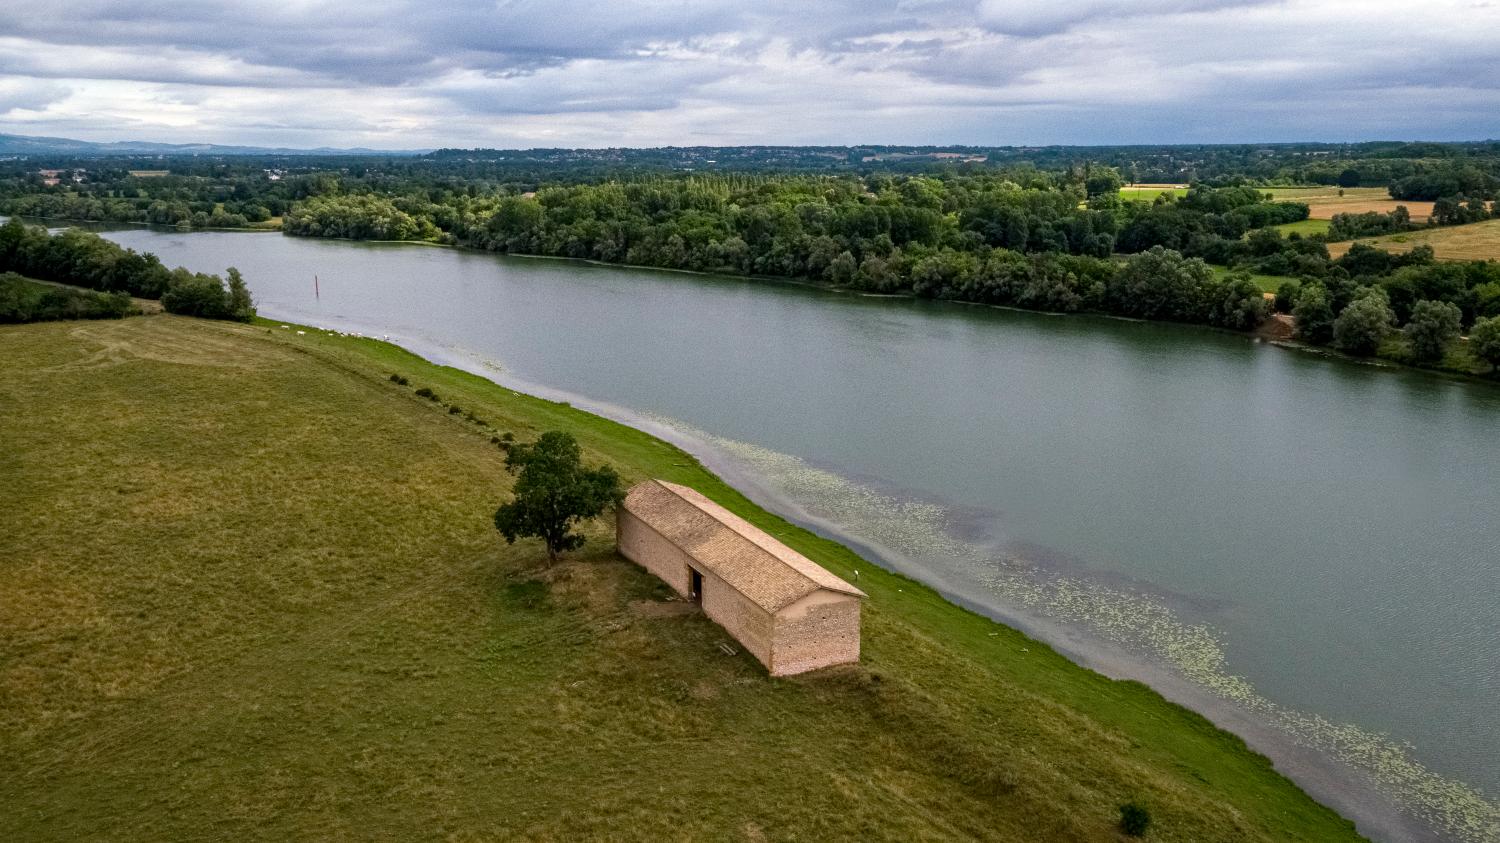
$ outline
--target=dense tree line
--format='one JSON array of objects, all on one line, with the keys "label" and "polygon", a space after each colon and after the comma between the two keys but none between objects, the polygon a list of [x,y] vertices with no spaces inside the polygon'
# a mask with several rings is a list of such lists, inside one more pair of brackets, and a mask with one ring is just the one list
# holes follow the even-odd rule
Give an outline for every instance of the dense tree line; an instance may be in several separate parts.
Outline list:
[{"label": "dense tree line", "polygon": [[1461,200],[1453,197],[1447,197],[1436,200],[1430,220],[1437,225],[1456,225],[1478,222],[1493,218],[1500,219],[1500,202],[1492,203],[1493,207],[1487,209],[1484,201],[1480,199]]},{"label": "dense tree line", "polygon": [[1444,166],[1421,171],[1405,177],[1392,180],[1389,186],[1389,191],[1393,198],[1400,200],[1434,201],[1445,198],[1460,197],[1482,199],[1495,199],[1500,192],[1500,176],[1493,168],[1488,171],[1472,164]]},{"label": "dense tree line", "polygon": [[124,293],[109,293],[50,285],[27,279],[13,272],[0,273],[0,323],[21,323],[41,321],[118,318],[138,312],[130,297]]},{"label": "dense tree line", "polygon": [[[397,197],[331,196],[314,198],[286,215],[287,233],[386,239],[421,237],[496,251],[551,255],[658,267],[815,279],[860,290],[1071,312],[1085,310],[1247,329],[1265,318],[1267,307],[1258,289],[1243,275],[1225,277],[1156,243],[1145,243],[1145,253],[1121,263],[1112,257],[1117,230],[1153,209],[1118,201],[1119,176],[1110,169],[1094,168],[1079,182],[1031,172],[1024,184],[992,175],[825,177],[751,175],[667,177],[547,187],[532,194],[491,198],[454,194]],[[1264,197],[1252,190],[1194,191],[1180,210],[1198,226],[1238,238],[1251,223],[1304,218],[1307,208],[1292,206],[1266,211]]]},{"label": "dense tree line", "polygon": [[286,234],[368,240],[438,240],[442,233],[427,216],[412,216],[387,197],[367,195],[316,196],[288,211],[283,219],[282,230]]},{"label": "dense tree line", "polygon": [[1310,209],[1303,203],[1270,201],[1269,197],[1250,187],[1209,188],[1199,186],[1192,189],[1179,200],[1166,193],[1150,206],[1129,202],[1130,212],[1119,237],[1119,249],[1125,252],[1138,252],[1157,246],[1198,254],[1208,253],[1212,241],[1237,241],[1253,230],[1307,219]]},{"label": "dense tree line", "polygon": [[1404,206],[1398,206],[1390,212],[1337,213],[1330,220],[1328,238],[1335,241],[1377,236],[1413,230],[1416,226],[1412,223],[1408,209]]},{"label": "dense tree line", "polygon": [[33,194],[18,197],[6,203],[7,212],[18,216],[86,221],[133,222],[175,226],[186,229],[227,228],[243,228],[254,222],[268,221],[272,215],[265,207],[254,203],[233,202],[222,204],[212,202],[154,199],[99,198],[77,193]]},{"label": "dense tree line", "polygon": [[1276,298],[1275,308],[1294,315],[1298,337],[1306,342],[1333,346],[1350,354],[1387,356],[1402,362],[1435,365],[1453,351],[1462,332],[1467,328],[1475,332],[1471,355],[1494,364],[1500,361],[1500,346],[1486,344],[1483,338],[1500,331],[1500,264],[1492,261],[1435,262],[1430,247],[1419,247],[1405,254],[1393,254],[1362,244],[1355,244],[1346,255],[1329,264],[1329,271],[1321,278],[1308,277],[1285,283]]},{"label": "dense tree line", "polygon": [[[193,227],[239,213],[249,219],[280,214],[287,234],[358,239],[424,240],[496,251],[572,257],[677,269],[815,279],[853,289],[1062,311],[1089,311],[1246,329],[1266,317],[1266,304],[1246,273],[1294,277],[1276,298],[1276,309],[1298,313],[1303,338],[1364,354],[1395,336],[1418,357],[1447,335],[1455,310],[1461,331],[1500,315],[1500,291],[1491,266],[1434,263],[1430,248],[1394,255],[1360,246],[1334,261],[1319,238],[1282,235],[1274,226],[1307,218],[1305,204],[1272,201],[1259,185],[1279,180],[1352,185],[1383,181],[1415,196],[1458,190],[1469,195],[1438,197],[1434,223],[1455,224],[1486,218],[1500,146],[1367,144],[1347,146],[1102,148],[1084,151],[988,151],[985,163],[935,164],[923,153],[874,148],[707,148],[668,150],[447,151],[427,158],[171,160],[169,176],[138,176],[122,165],[92,167],[83,182],[40,190],[34,173],[0,168],[0,206],[48,215],[161,221]],[[56,247],[28,246],[33,275],[85,278],[88,286],[162,298],[183,312],[229,314],[238,273],[228,284],[167,271],[150,257],[130,253],[66,264],[101,247],[69,232]],[[1121,202],[1118,190],[1124,181],[1170,175],[1140,168],[1145,159],[1196,181],[1184,197],[1165,194],[1153,202]],[[1389,214],[1343,214],[1331,221],[1331,239],[1374,236],[1416,228],[1404,208]],[[721,157],[744,165],[738,173],[668,172],[686,163],[711,171]]]},{"label": "dense tree line", "polygon": [[15,218],[0,227],[0,272],[13,272],[32,278],[74,285],[104,292],[160,300],[168,312],[212,318],[248,321],[256,315],[251,296],[237,269],[229,268],[226,280],[217,275],[194,273],[182,267],[167,269],[155,255],[137,253],[89,232],[72,228],[53,235],[41,227],[25,225]]}]

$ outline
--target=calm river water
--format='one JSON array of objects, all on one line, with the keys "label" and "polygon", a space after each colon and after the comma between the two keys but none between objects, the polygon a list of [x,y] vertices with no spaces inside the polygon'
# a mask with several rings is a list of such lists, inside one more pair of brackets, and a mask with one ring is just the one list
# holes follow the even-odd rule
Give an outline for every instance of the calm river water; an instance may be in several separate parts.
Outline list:
[{"label": "calm river water", "polygon": [[242,269],[264,315],[389,337],[429,357],[489,370],[497,379],[628,417],[684,441],[773,509],[844,537],[968,603],[1015,622],[1097,668],[1145,679],[1244,734],[1313,791],[1381,838],[1477,840],[1500,838],[1500,388],[1350,363],[1193,328],[842,294],[802,287],[489,255],[429,247],[320,241],[265,234],[135,231],[109,231],[110,239],[196,270]]}]

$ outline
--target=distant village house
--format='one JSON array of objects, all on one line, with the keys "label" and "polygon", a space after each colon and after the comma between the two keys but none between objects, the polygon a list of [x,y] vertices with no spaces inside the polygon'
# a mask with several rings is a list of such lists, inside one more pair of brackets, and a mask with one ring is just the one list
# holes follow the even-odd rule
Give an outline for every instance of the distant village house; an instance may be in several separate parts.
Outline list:
[{"label": "distant village house", "polygon": [[865,594],[763,531],[689,487],[651,479],[631,488],[617,516],[619,552],[663,579],[682,596],[700,604],[705,614],[725,629],[776,676],[796,674],[835,664],[858,662],[860,653],[860,607]]}]

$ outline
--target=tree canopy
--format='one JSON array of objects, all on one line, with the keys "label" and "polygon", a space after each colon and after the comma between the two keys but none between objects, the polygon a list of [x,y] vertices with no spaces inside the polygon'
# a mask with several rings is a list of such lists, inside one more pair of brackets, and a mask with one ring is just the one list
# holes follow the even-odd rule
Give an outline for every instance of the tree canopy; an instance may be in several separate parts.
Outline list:
[{"label": "tree canopy", "polygon": [[619,476],[611,466],[586,467],[582,464],[580,447],[572,435],[561,430],[542,433],[536,442],[512,445],[505,460],[508,470],[518,475],[513,491],[513,500],[499,507],[494,516],[495,526],[509,544],[523,537],[540,538],[544,543],[550,560],[556,560],[559,554],[583,546],[584,537],[571,531],[578,523],[598,516],[623,500],[624,492]]}]

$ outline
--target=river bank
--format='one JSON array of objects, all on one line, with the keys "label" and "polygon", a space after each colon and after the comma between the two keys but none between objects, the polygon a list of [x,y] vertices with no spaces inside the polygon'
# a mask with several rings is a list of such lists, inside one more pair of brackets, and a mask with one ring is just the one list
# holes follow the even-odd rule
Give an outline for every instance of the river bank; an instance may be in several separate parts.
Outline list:
[{"label": "river bank", "polygon": [[[330,833],[340,829],[402,836],[438,823],[450,833],[645,838],[752,826],[768,840],[814,833],[894,840],[929,835],[1002,839],[1113,840],[1118,804],[1133,798],[1151,806],[1157,840],[1357,840],[1346,822],[1313,802],[1238,739],[1140,685],[1082,670],[1037,641],[954,606],[917,582],[864,563],[851,551],[759,509],[680,450],[635,429],[426,361],[386,343],[264,322],[249,327],[159,315],[103,325],[35,325],[0,330],[0,348],[15,364],[0,419],[17,465],[3,507],[16,600],[55,607],[29,627],[2,629],[18,656],[7,663],[7,701],[0,785],[14,809],[0,820],[9,837],[87,836],[106,827],[119,839],[172,836],[193,827],[243,837]],[[547,428],[573,431],[591,459],[611,462],[631,480],[654,475],[694,486],[869,592],[861,668],[773,681],[746,656],[726,659],[713,626],[697,617],[633,611],[635,601],[663,599],[646,575],[613,555],[606,524],[594,530],[583,554],[549,571],[533,546],[500,544],[486,514],[503,495],[502,455],[475,424],[413,395],[418,386],[524,440]],[[41,519],[65,501],[77,518]]]},{"label": "river bank", "polygon": [[[419,341],[385,339],[425,360],[462,371],[496,384],[624,424],[677,446],[763,510],[848,548],[877,566],[910,580],[909,589],[930,589],[953,607],[1000,623],[1063,655],[1072,665],[1120,681],[1138,682],[1167,701],[1206,718],[1214,726],[1245,741],[1250,750],[1269,757],[1277,769],[1320,802],[1353,819],[1360,831],[1376,840],[1410,843],[1486,840],[1497,819],[1489,805],[1465,798],[1454,804],[1451,791],[1425,805],[1426,816],[1418,816],[1399,806],[1375,779],[1358,762],[1364,749],[1382,738],[1340,725],[1350,740],[1344,745],[1317,744],[1268,723],[1265,714],[1274,706],[1253,693],[1234,700],[1178,671],[1181,665],[1143,659],[1141,652],[1015,603],[998,602],[995,594],[957,575],[944,574],[897,542],[883,543],[852,531],[849,526],[810,510],[767,479],[767,466],[735,457],[743,443],[729,442],[673,420],[646,416],[617,405],[517,378],[494,362]],[[946,528],[894,505],[871,515],[890,524],[908,518],[917,524],[897,525],[893,533],[910,535],[909,526],[930,531],[929,539],[948,544],[938,533]],[[1417,788],[1451,788],[1408,759],[1400,758],[1398,777]],[[880,495],[867,489],[848,487],[848,495],[863,506]],[[831,474],[814,481],[823,486],[847,485]],[[793,463],[792,471],[807,471],[796,459],[774,454],[773,459]],[[851,567],[862,584],[872,567]],[[1177,625],[1169,616],[1150,619],[1149,623]],[[1211,678],[1232,684],[1244,680],[1220,675]],[[350,336],[335,330],[331,337]]]}]

